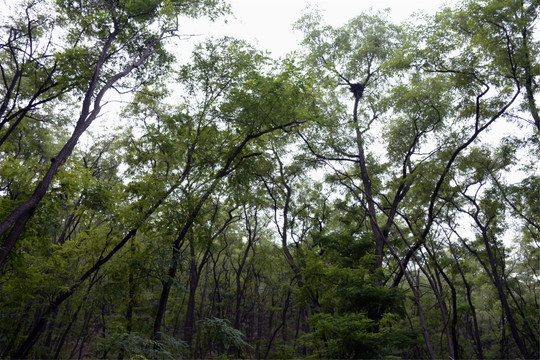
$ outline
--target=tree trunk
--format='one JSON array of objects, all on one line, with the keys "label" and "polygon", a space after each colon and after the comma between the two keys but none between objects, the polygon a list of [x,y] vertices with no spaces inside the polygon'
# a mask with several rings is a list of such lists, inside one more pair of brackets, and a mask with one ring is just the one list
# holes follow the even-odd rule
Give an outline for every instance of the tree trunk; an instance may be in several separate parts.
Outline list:
[{"label": "tree trunk", "polygon": [[521,337],[507,299],[504,289],[503,280],[499,274],[495,257],[492,251],[487,230],[487,226],[481,224],[477,216],[475,216],[474,219],[481,230],[484,243],[492,273],[492,277],[499,296],[499,298],[514,340],[520,352],[521,356],[525,359],[531,358],[526,347],[526,346]]},{"label": "tree trunk", "polygon": [[[361,178],[365,195],[365,199],[367,204],[367,211],[374,239],[375,247],[375,261],[373,265],[373,272],[382,267],[384,247],[386,239],[377,221],[376,205],[373,196],[373,192],[370,177],[367,168],[367,164],[364,149],[364,142],[358,118],[358,111],[359,103],[362,97],[363,92],[361,93],[355,93],[355,99],[353,113],[353,121],[355,125],[356,142],[358,154],[358,161],[361,172]],[[379,281],[377,281],[378,286],[383,284]]]},{"label": "tree trunk", "polygon": [[537,130],[540,131],[540,117],[534,94],[535,92],[534,78],[536,75],[532,69],[530,56],[529,33],[528,28],[523,27],[522,31],[523,47],[525,48],[524,57],[525,58],[524,65],[526,97],[531,115],[532,115]]},{"label": "tree trunk", "polygon": [[190,264],[189,290],[187,307],[186,312],[184,328],[184,340],[188,345],[191,349],[194,334],[195,322],[195,298],[198,285],[200,277],[197,266],[196,260],[196,256],[194,246],[192,238],[189,243],[190,247],[190,253],[191,257]]},{"label": "tree trunk", "polygon": [[248,227],[248,242],[242,258],[236,271],[236,280],[235,278],[236,286],[236,300],[235,313],[234,328],[240,330],[241,320],[241,304],[243,297],[244,287],[242,286],[241,277],[245,264],[253,243],[256,230],[256,226],[252,232],[252,229]]},{"label": "tree trunk", "polygon": [[[437,301],[443,324],[443,331],[446,337],[448,350],[448,355],[450,359],[456,359],[454,348],[454,346],[448,325],[448,310],[446,304],[442,298],[440,291],[442,287],[438,287],[435,277],[420,261],[417,261],[417,265],[424,275],[429,282],[434,295]],[[441,354],[444,354],[444,349],[442,349],[442,335],[441,337]]]},{"label": "tree trunk", "polygon": [[70,321],[68,325],[62,334],[61,338],[60,338],[55,351],[54,358],[54,359],[58,359],[63,346],[65,342],[67,336],[76,320],[84,302],[86,300],[86,296],[81,302],[72,316]]},{"label": "tree trunk", "polygon": [[[272,344],[276,336],[282,327],[284,327],[286,322],[286,316],[289,306],[290,302],[290,298],[291,292],[289,288],[285,301],[283,305],[282,316],[282,320],[281,322],[272,333],[267,345],[264,357],[264,359],[267,359],[272,346]],[[272,323],[272,318],[270,318],[269,324],[269,328],[271,329]]]},{"label": "tree trunk", "polygon": [[473,320],[473,338],[475,346],[476,357],[480,360],[484,359],[483,351],[482,346],[480,335],[475,307],[472,302],[472,293],[470,285],[466,279],[452,246],[449,242],[449,247],[453,257],[455,261],[456,267],[458,270],[466,288],[466,294],[467,300],[471,313]]}]

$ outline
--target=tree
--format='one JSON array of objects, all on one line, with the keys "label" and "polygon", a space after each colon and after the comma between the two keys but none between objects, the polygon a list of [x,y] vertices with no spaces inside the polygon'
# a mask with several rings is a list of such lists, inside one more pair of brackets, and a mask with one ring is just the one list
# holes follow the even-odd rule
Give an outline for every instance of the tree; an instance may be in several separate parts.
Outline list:
[{"label": "tree", "polygon": [[[295,25],[305,33],[304,45],[310,50],[305,61],[330,82],[330,87],[345,85],[352,94],[354,99],[352,115],[352,121],[346,121],[354,132],[354,137],[343,143],[336,139],[341,136],[334,132],[330,136],[327,149],[331,151],[332,155],[321,154],[310,145],[316,156],[325,160],[349,161],[359,168],[361,184],[358,188],[373,232],[375,247],[374,271],[381,268],[383,261],[383,252],[387,231],[380,226],[377,219],[377,207],[372,183],[374,174],[369,174],[365,137],[371,125],[379,116],[381,110],[376,107],[378,86],[384,86],[389,77],[384,68],[384,63],[390,58],[397,47],[400,30],[397,26],[389,25],[383,14],[364,14],[353,19],[346,26],[336,29],[322,25],[320,13],[307,14]],[[395,198],[404,196],[402,188]],[[388,219],[388,225],[392,224],[394,214]]]},{"label": "tree", "polygon": [[[110,1],[74,5],[69,1],[58,3],[58,11],[59,21],[65,34],[66,50],[58,55],[63,81],[76,81],[76,94],[82,97],[82,104],[78,118],[72,133],[59,152],[53,157],[41,180],[37,185],[28,199],[14,207],[0,224],[0,235],[6,234],[4,239],[0,256],[0,266],[4,265],[9,255],[26,224],[45,195],[60,167],[71,154],[81,136],[99,115],[105,95],[117,86],[132,88],[137,87],[137,81],[133,84],[129,84],[129,76],[138,75],[135,79],[144,83],[156,74],[146,70],[147,76],[142,76],[146,66],[159,69],[165,67],[170,58],[163,49],[163,41],[176,33],[176,16],[180,13],[195,16],[206,13],[212,16],[223,12],[220,3],[209,0],[187,8],[173,2],[131,2],[127,3]],[[153,24],[157,25],[157,30],[152,30]],[[118,83],[126,80],[126,85]]]},{"label": "tree", "polygon": [[[207,168],[203,184],[194,183],[194,189],[185,195],[191,201],[186,207],[188,211],[178,230],[178,235],[172,245],[172,258],[163,287],[154,324],[154,337],[158,339],[172,284],[177,274],[180,249],[194,224],[199,220],[200,213],[208,200],[222,184],[223,180],[251,158],[263,154],[258,148],[264,147],[264,138],[273,137],[277,133],[286,133],[308,121],[312,110],[309,91],[299,84],[298,71],[292,64],[284,66],[284,70],[276,74],[266,74],[259,72],[264,64],[264,58],[252,50],[243,48],[239,43],[226,39],[217,45],[208,43],[194,53],[195,64],[186,71],[189,89],[195,95],[202,94],[194,100],[203,99],[203,106],[197,106],[197,134],[202,134],[201,141],[206,143],[208,153],[196,154],[206,158],[210,155],[214,159],[218,159],[213,167],[206,162],[200,164]],[[220,142],[220,146],[216,148],[216,142]]]}]

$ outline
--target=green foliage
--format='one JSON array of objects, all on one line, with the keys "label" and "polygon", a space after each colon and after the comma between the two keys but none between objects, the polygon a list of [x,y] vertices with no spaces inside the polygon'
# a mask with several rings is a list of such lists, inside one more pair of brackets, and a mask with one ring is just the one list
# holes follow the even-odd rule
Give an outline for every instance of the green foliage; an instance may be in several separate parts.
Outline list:
[{"label": "green foliage", "polygon": [[109,358],[113,354],[127,357],[130,359],[150,359],[154,358],[167,359],[176,359],[186,354],[187,350],[185,342],[173,338],[165,335],[163,340],[157,341],[146,338],[136,333],[126,333],[124,328],[119,328],[109,334],[104,339],[99,339],[95,351],[96,357],[101,353],[108,354]]},{"label": "green foliage", "polygon": [[240,331],[231,326],[230,322],[226,319],[214,318],[200,320],[200,325],[202,328],[202,332],[207,338],[208,343],[207,346],[215,346],[222,351],[217,357],[224,357],[231,350],[237,350],[241,353],[250,348],[251,348],[251,345],[245,341],[245,335]]},{"label": "green foliage", "polygon": [[309,348],[314,350],[313,358],[375,358],[386,357],[396,352],[405,351],[413,342],[413,338],[407,332],[395,327],[401,320],[404,314],[403,295],[399,290],[378,286],[374,283],[379,275],[371,272],[372,257],[368,254],[373,245],[367,238],[359,237],[349,223],[349,232],[333,233],[316,236],[316,242],[320,255],[311,252],[307,258],[302,273],[304,283],[300,290],[301,297],[317,302],[320,307],[317,313],[310,317],[310,323],[314,331],[303,336],[303,343]]},{"label": "green foliage", "polygon": [[398,320],[387,314],[385,321],[386,325],[378,326],[375,321],[367,318],[365,314],[349,313],[340,315],[323,313],[311,316],[310,321],[315,330],[310,334],[304,336],[303,341],[311,348],[316,349],[311,358],[359,359],[392,358],[389,354],[393,351],[402,350],[411,345],[411,335],[405,331],[393,329],[392,325]]},{"label": "green foliage", "polygon": [[[497,0],[465,0],[412,24],[391,24],[388,11],[360,14],[341,27],[327,26],[320,12],[307,13],[294,26],[304,33],[304,52],[279,61],[241,40],[229,38],[208,39],[195,46],[189,63],[177,63],[162,40],[177,33],[179,16],[214,18],[229,11],[223,1],[136,0],[56,1],[42,0],[22,4],[19,12],[0,27],[0,213],[4,219],[15,207],[30,197],[73,130],[83,105],[99,99],[106,83],[131,101],[120,114],[106,113],[119,127],[112,131],[93,128],[58,170],[0,273],[0,357],[13,357],[22,347],[30,358],[328,358],[485,358],[538,357],[540,232],[539,142],[535,120],[538,68],[537,1]],[[118,82],[113,81],[148,49],[151,56]],[[512,130],[512,136],[499,136],[493,129],[498,123]],[[35,328],[41,331],[30,346],[25,343]],[[156,314],[164,302],[168,303],[158,325]]]},{"label": "green foliage", "polygon": [[295,28],[302,31],[305,35],[303,44],[310,50],[305,60],[311,65],[317,64],[319,70],[324,69],[322,74],[333,77],[333,83],[341,83],[343,79],[347,79],[353,83],[366,83],[373,76],[372,82],[376,78],[381,78],[384,71],[383,63],[389,58],[396,47],[400,28],[388,21],[388,12],[365,13],[354,18],[342,27],[334,28],[323,23],[322,14],[316,11],[305,15],[295,23]]}]

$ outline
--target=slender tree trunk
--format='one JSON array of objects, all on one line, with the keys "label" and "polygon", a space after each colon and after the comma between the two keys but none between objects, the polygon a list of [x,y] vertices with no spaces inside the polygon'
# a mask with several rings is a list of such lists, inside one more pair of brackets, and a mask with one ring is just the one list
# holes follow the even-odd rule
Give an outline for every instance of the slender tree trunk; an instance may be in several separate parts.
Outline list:
[{"label": "slender tree trunk", "polygon": [[525,48],[524,57],[525,59],[524,64],[525,76],[525,80],[526,98],[528,102],[530,112],[534,120],[535,125],[537,130],[540,131],[540,119],[539,110],[534,96],[535,92],[534,78],[536,74],[532,71],[529,39],[530,38],[528,29],[523,26],[522,33],[523,47]]},{"label": "slender tree trunk", "polygon": [[49,353],[49,355],[52,351],[52,342],[53,334],[55,327],[57,327],[56,321],[58,317],[58,311],[54,311],[51,316],[51,320],[48,325],[47,327],[45,340],[43,345],[44,349],[45,347]]},{"label": "slender tree trunk", "polygon": [[[286,316],[289,306],[290,302],[290,298],[291,292],[289,288],[285,301],[283,305],[282,316],[282,320],[281,322],[272,333],[267,345],[264,357],[264,359],[267,359],[272,346],[272,344],[276,336],[282,327],[284,327],[286,322]],[[270,319],[269,324],[270,329],[271,329],[272,323],[272,319]]]},{"label": "slender tree trunk", "polygon": [[419,289],[420,281],[418,277],[417,282],[417,287],[405,267],[406,265],[401,259],[397,253],[392,245],[385,239],[387,247],[392,255],[399,265],[401,272],[400,272],[405,278],[409,285],[409,287],[413,293],[415,302],[417,306],[419,320],[421,325],[423,338],[430,358],[435,360],[435,354],[432,347],[430,338],[424,315],[423,309],[420,300]]},{"label": "slender tree trunk", "polygon": [[188,345],[191,349],[193,339],[195,323],[195,298],[198,285],[200,277],[200,273],[198,271],[196,260],[196,256],[193,242],[192,238],[189,243],[190,249],[191,260],[190,261],[189,293],[185,319],[184,330],[184,340]]},{"label": "slender tree trunk", "polygon": [[[386,239],[377,221],[376,205],[373,197],[373,193],[371,181],[367,168],[367,163],[364,148],[364,142],[358,118],[358,111],[359,103],[362,97],[363,92],[357,93],[355,91],[355,99],[353,111],[353,121],[355,125],[356,142],[358,154],[358,161],[360,168],[362,181],[370,224],[374,238],[375,246],[375,261],[373,265],[373,269],[374,271],[382,267],[384,247]],[[382,285],[381,281],[377,281],[378,285]]]},{"label": "slender tree trunk", "polygon": [[246,249],[236,271],[236,275],[235,279],[236,285],[236,297],[235,316],[234,327],[240,331],[241,317],[241,308],[244,290],[241,279],[242,272],[245,266],[247,258],[251,249],[254,240],[253,237],[255,236],[256,228],[253,230],[248,227],[248,242],[246,245]]},{"label": "slender tree trunk", "polygon": [[[205,304],[207,295],[208,287],[209,269],[209,264],[207,261],[204,265],[204,281],[201,292],[199,304],[199,308],[200,318],[204,319],[212,316],[211,314],[207,314],[205,310]],[[201,337],[197,335],[195,346],[193,347],[193,351],[194,357],[199,358],[204,358],[203,351],[204,351],[201,347]]]},{"label": "slender tree trunk", "polygon": [[495,257],[492,251],[487,230],[487,226],[482,225],[477,217],[475,217],[475,221],[482,231],[482,236],[491,269],[493,281],[498,293],[500,301],[514,340],[520,352],[521,356],[525,359],[529,359],[530,356],[523,340],[520,335],[514,318],[506,297],[504,290],[503,280],[499,274]]},{"label": "slender tree trunk", "polygon": [[78,349],[78,359],[82,358],[82,353],[83,347],[87,337],[90,320],[92,319],[93,311],[85,311],[83,323],[81,329],[74,345],[68,357],[69,359],[73,359]]},{"label": "slender tree trunk", "polygon": [[176,266],[170,266],[166,279],[162,280],[162,289],[154,321],[153,330],[153,339],[157,341],[161,341],[162,337],[161,331],[163,319],[167,305],[168,300],[171,289],[172,283],[175,279],[177,268]]},{"label": "slender tree trunk", "polygon": [[74,312],[68,325],[62,334],[56,348],[54,355],[54,359],[58,359],[63,346],[68,335],[72,327],[75,322],[82,307],[84,300],[82,300],[78,307],[76,311]]},{"label": "slender tree trunk", "polygon": [[[440,296],[444,288],[441,282],[439,274],[442,276],[449,287],[451,292],[451,302],[452,306],[451,315],[451,320],[449,328],[449,334],[447,330],[447,337],[449,345],[449,356],[453,359],[460,358],[459,347],[457,336],[457,323],[458,319],[457,314],[457,297],[455,288],[452,282],[438,262],[433,252],[426,247],[426,249],[435,266],[435,273],[439,291],[435,290],[433,291]],[[444,302],[441,297],[441,301],[444,307],[444,321],[448,327],[448,311]]]},{"label": "slender tree trunk", "polygon": [[529,319],[523,309],[524,301],[520,293],[520,301],[517,300],[512,289],[508,285],[507,277],[503,269],[502,280],[503,284],[506,291],[512,300],[516,307],[518,313],[523,321],[523,327],[522,331],[524,336],[524,338],[528,339],[531,344],[533,344],[533,348],[540,350],[540,346],[538,336],[539,336],[538,332],[534,330],[534,326],[531,326]]},{"label": "slender tree trunk", "polygon": [[288,243],[289,220],[290,202],[292,194],[291,188],[288,184],[284,184],[285,188],[286,188],[285,203],[282,210],[283,214],[283,223],[281,233],[281,238],[282,248],[288,263],[295,275],[298,280],[299,284],[302,284],[301,272],[299,268],[289,250]]},{"label": "slender tree trunk", "polygon": [[435,354],[431,345],[428,329],[426,323],[422,306],[420,301],[419,290],[414,287],[414,284],[407,273],[405,273],[405,277],[410,279],[406,280],[409,281],[410,285],[413,290],[414,298],[417,306],[418,314],[425,343],[430,359],[436,359]]},{"label": "slender tree trunk", "polygon": [[482,360],[484,358],[477,318],[475,307],[472,302],[472,293],[470,285],[466,279],[455,253],[451,243],[449,243],[449,247],[456,265],[456,266],[466,288],[466,294],[467,300],[471,313],[473,320],[473,338],[475,346],[475,351],[478,359]]},{"label": "slender tree trunk", "polygon": [[454,349],[454,353],[457,358],[462,358],[461,349],[459,345],[457,333],[458,316],[457,299],[457,294],[455,288],[446,274],[442,273],[445,280],[449,286],[451,291],[451,296],[452,310],[451,312],[452,316],[450,325],[451,333],[452,344]]},{"label": "slender tree trunk", "polygon": [[[442,330],[444,333],[447,341],[448,355],[451,359],[455,359],[455,353],[453,344],[448,325],[448,310],[440,292],[443,286],[438,287],[435,277],[429,270],[418,261],[417,260],[417,265],[424,275],[429,282],[434,295],[437,301],[439,310],[441,314],[441,319],[443,323],[443,328]],[[441,354],[444,354],[444,351],[442,343],[442,335],[441,337]],[[439,283],[440,286],[440,280]]]}]

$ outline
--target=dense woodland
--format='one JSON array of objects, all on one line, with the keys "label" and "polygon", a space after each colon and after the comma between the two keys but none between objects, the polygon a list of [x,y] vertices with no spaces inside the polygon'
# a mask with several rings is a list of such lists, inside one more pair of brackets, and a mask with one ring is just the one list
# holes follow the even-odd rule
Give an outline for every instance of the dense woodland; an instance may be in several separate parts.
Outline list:
[{"label": "dense woodland", "polygon": [[[388,11],[351,14],[351,20],[340,27],[326,26],[323,13],[311,8],[293,26],[304,37],[295,53],[279,60],[243,41],[231,38],[202,39],[193,49],[186,44],[181,22],[188,18],[222,19],[231,10],[219,0],[21,0],[13,16],[2,16],[0,44],[0,358],[172,358],[421,358],[536,359],[540,357],[540,153],[538,0],[464,0],[431,16],[419,16],[399,25],[392,22]],[[190,61],[180,61],[175,54],[191,52]]]}]

